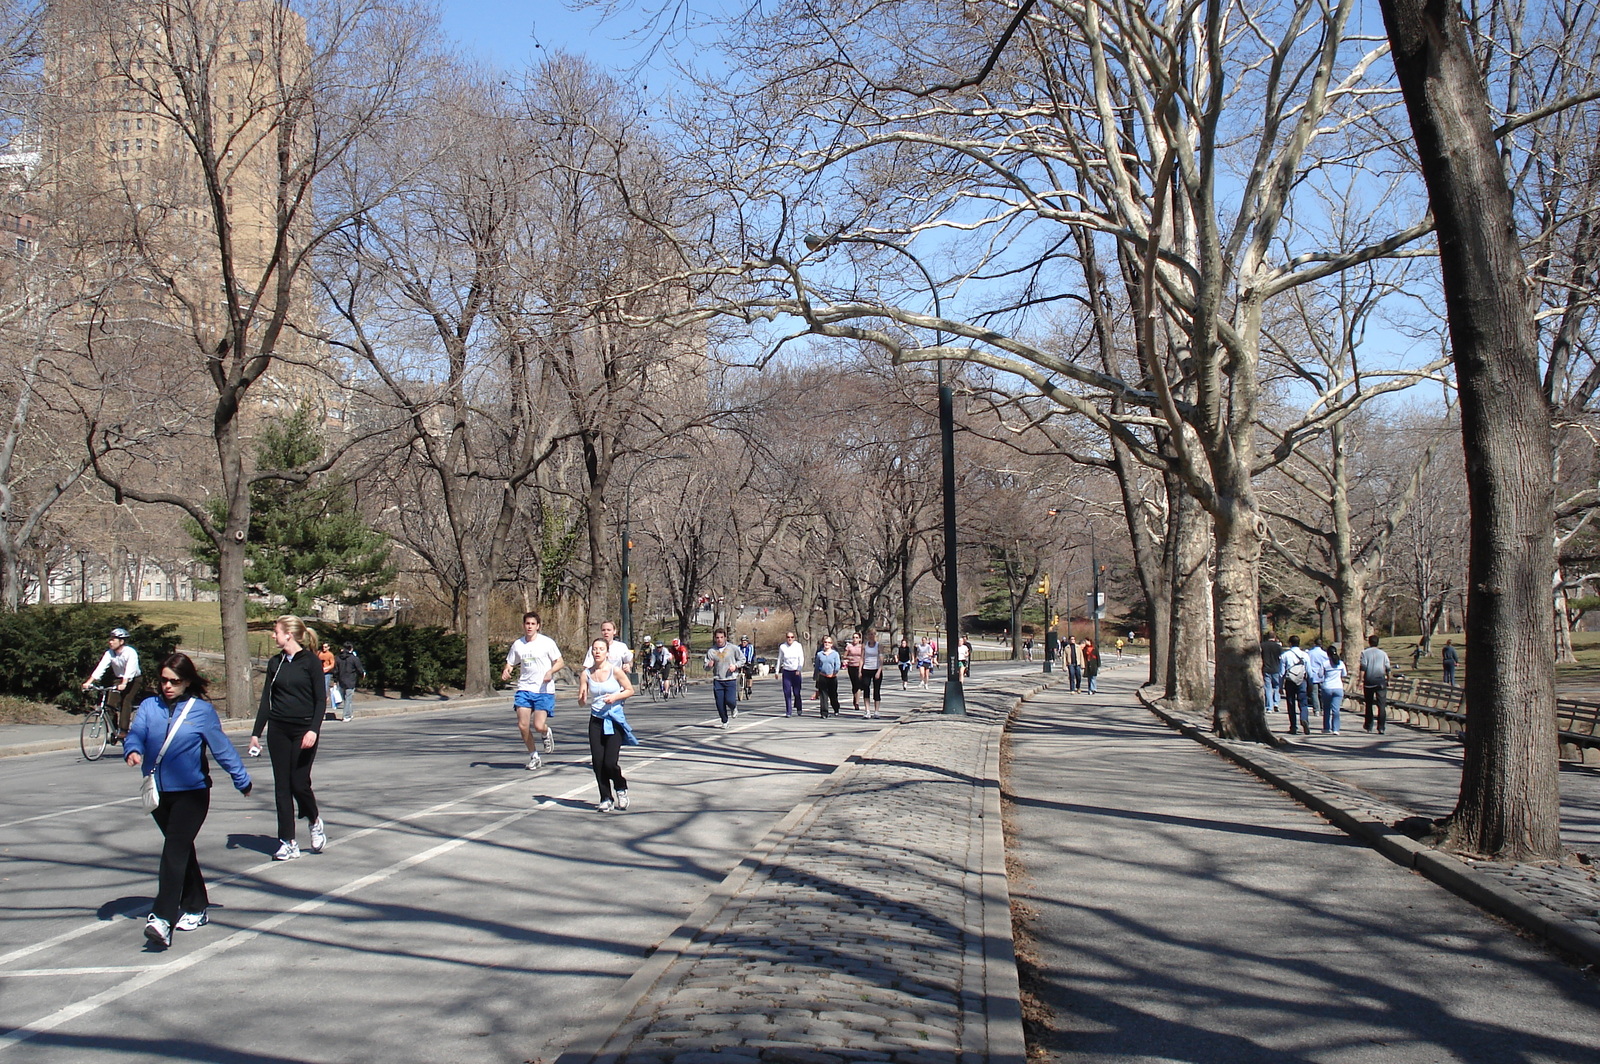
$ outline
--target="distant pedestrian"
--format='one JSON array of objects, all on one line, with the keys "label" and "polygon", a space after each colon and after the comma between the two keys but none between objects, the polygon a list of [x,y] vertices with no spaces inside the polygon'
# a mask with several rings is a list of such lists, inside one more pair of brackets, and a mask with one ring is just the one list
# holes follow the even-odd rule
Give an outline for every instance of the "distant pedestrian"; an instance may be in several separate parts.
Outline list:
[{"label": "distant pedestrian", "polygon": [[1330,661],[1324,669],[1320,684],[1323,718],[1323,734],[1340,735],[1340,709],[1345,693],[1345,680],[1348,670],[1337,647],[1331,647],[1327,652]]},{"label": "distant pedestrian", "polygon": [[541,633],[541,621],[538,613],[529,611],[523,617],[524,635],[510,645],[501,676],[501,682],[509,681],[514,668],[518,670],[518,683],[514,701],[518,730],[528,753],[527,769],[534,772],[543,766],[536,743],[542,742],[544,753],[554,753],[555,744],[551,722],[555,711],[555,691],[554,676],[566,665],[556,641]]},{"label": "distant pedestrian", "polygon": [[1261,643],[1262,670],[1264,685],[1264,704],[1266,712],[1275,712],[1279,701],[1281,659],[1284,648],[1274,633],[1269,631]]},{"label": "distant pedestrian", "polygon": [[969,678],[972,656],[972,647],[969,637],[963,636],[958,644],[959,666],[963,680]]},{"label": "distant pedestrian", "polygon": [[1031,662],[1033,659],[1033,651],[1034,641],[1031,635],[1024,638],[1022,644],[1024,656],[1024,660]]},{"label": "distant pedestrian", "polygon": [[936,663],[936,653],[932,641],[925,637],[919,641],[916,650],[916,663],[919,673],[921,689],[927,689],[932,670]]},{"label": "distant pedestrian", "polygon": [[804,662],[804,647],[797,641],[795,632],[787,631],[784,642],[777,648],[777,666],[781,680],[786,717],[800,715],[802,708],[802,673]]},{"label": "distant pedestrian", "polygon": [[860,634],[852,633],[841,654],[844,666],[850,682],[853,706],[853,710],[859,711],[861,707],[862,664],[864,655],[864,650]]},{"label": "distant pedestrian", "polygon": [[637,745],[638,741],[628,724],[625,714],[625,700],[632,696],[634,689],[623,666],[613,663],[609,653],[610,640],[603,636],[592,641],[587,657],[588,666],[580,673],[578,699],[589,711],[588,735],[592,766],[599,790],[598,812],[625,811],[629,805],[627,782],[620,768],[620,750],[623,745]]},{"label": "distant pedestrian", "polygon": [[869,628],[861,644],[862,652],[860,679],[862,691],[864,716],[877,719],[881,705],[881,689],[885,654],[875,628]]},{"label": "distant pedestrian", "polygon": [[326,833],[310,778],[318,749],[319,730],[325,716],[327,692],[319,659],[310,647],[317,644],[317,634],[296,615],[282,615],[274,623],[273,638],[281,650],[267,663],[267,674],[250,743],[251,756],[259,755],[263,731],[267,736],[267,745],[274,775],[278,846],[272,859],[287,861],[301,857],[296,835],[296,814],[310,823],[310,850],[320,854],[326,843]]},{"label": "distant pedestrian", "polygon": [[250,795],[253,784],[232,743],[223,732],[215,707],[205,699],[206,684],[187,655],[178,652],[163,660],[158,671],[157,692],[141,704],[125,743],[125,762],[139,768],[148,759],[160,793],[160,802],[150,814],[164,836],[158,874],[158,890],[143,934],[154,945],[163,949],[170,945],[173,931],[193,931],[206,924],[209,899],[194,843],[209,811],[211,780],[204,753],[207,748],[243,795]]},{"label": "distant pedestrian", "polygon": [[353,643],[346,642],[338,655],[335,668],[335,679],[341,695],[342,718],[345,723],[351,721],[353,716],[353,701],[356,689],[367,673]]},{"label": "distant pedestrian", "polygon": [[1120,636],[1114,641],[1118,659],[1122,658],[1125,645],[1126,645],[1124,639]]},{"label": "distant pedestrian", "polygon": [[1307,685],[1313,709],[1318,711],[1322,710],[1322,681],[1331,661],[1329,653],[1321,644],[1320,639],[1313,642],[1306,652],[1307,662]]},{"label": "distant pedestrian", "polygon": [[1081,689],[1083,673],[1083,661],[1082,648],[1074,636],[1070,636],[1063,650],[1063,658],[1068,672],[1070,692],[1077,692]]},{"label": "distant pedestrian", "polygon": [[1379,638],[1376,634],[1369,636],[1367,648],[1363,650],[1359,660],[1359,670],[1363,681],[1364,723],[1363,731],[1372,731],[1375,717],[1377,733],[1382,734],[1386,732],[1386,691],[1392,667],[1388,654],[1379,647]]},{"label": "distant pedestrian", "polygon": [[704,665],[712,674],[712,682],[715,707],[719,717],[718,727],[725,730],[731,718],[738,715],[738,686],[743,657],[738,648],[728,643],[726,630],[719,628],[713,632],[713,645],[705,654]]},{"label": "distant pedestrian", "polygon": [[842,665],[841,657],[835,649],[832,637],[824,636],[821,647],[814,657],[815,686],[819,704],[820,716],[824,718],[830,715],[829,710],[831,704],[833,716],[839,715],[841,711],[838,691],[838,675]]},{"label": "distant pedestrian", "polygon": [[1305,651],[1300,648],[1299,635],[1292,635],[1280,658],[1280,683],[1289,719],[1288,734],[1293,735],[1298,732],[1309,734],[1310,705],[1307,690],[1308,659]]},{"label": "distant pedestrian", "polygon": [[1101,663],[1101,655],[1092,640],[1085,639],[1082,647],[1083,667],[1083,673],[1088,685],[1088,691],[1092,694],[1097,693],[1097,678]]},{"label": "distant pedestrian", "polygon": [[896,662],[901,678],[902,690],[907,690],[909,685],[909,675],[913,660],[913,652],[908,637],[903,636],[896,650]]},{"label": "distant pedestrian", "polygon": [[337,715],[342,715],[340,708],[341,698],[336,689],[336,681],[335,672],[337,665],[337,658],[328,643],[324,642],[320,646],[317,656],[322,666],[325,684],[327,689],[327,702]]},{"label": "distant pedestrian", "polygon": [[1444,682],[1451,687],[1455,686],[1456,671],[1459,660],[1459,655],[1451,639],[1447,639],[1441,652],[1441,663]]}]

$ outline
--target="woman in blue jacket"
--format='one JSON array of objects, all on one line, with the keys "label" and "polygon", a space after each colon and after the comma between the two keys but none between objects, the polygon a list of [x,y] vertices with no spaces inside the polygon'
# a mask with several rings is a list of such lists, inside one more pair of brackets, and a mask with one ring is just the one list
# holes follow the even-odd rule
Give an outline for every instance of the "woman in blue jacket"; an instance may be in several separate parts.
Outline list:
[{"label": "woman in blue jacket", "polygon": [[144,932],[151,943],[161,949],[170,945],[173,930],[192,931],[207,923],[208,898],[194,843],[209,811],[211,779],[205,752],[207,746],[241,793],[249,795],[253,784],[233,746],[223,732],[215,707],[204,699],[206,684],[187,655],[178,652],[163,660],[157,674],[157,694],[143,700],[125,742],[125,763],[139,768],[148,759],[160,792],[160,804],[150,813],[165,837],[159,865],[158,892]]}]

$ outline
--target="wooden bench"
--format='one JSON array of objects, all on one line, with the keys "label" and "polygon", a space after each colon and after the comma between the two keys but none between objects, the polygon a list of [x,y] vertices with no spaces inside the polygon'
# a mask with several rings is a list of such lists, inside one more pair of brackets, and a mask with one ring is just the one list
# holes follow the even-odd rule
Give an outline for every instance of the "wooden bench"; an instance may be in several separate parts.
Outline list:
[{"label": "wooden bench", "polygon": [[1588,764],[1588,753],[1592,750],[1600,752],[1600,703],[1557,699],[1557,730],[1561,758]]},{"label": "wooden bench", "polygon": [[1439,732],[1455,734],[1465,730],[1466,718],[1462,701],[1462,688],[1411,676],[1391,677],[1388,692],[1389,715],[1398,722]]},{"label": "wooden bench", "polygon": [[[1465,730],[1466,718],[1462,702],[1463,688],[1408,676],[1391,678],[1388,701],[1391,719],[1408,725],[1456,735]],[[1595,760],[1600,763],[1600,703],[1558,698],[1556,706],[1556,721],[1560,759],[1589,764],[1591,750],[1595,752]]]}]

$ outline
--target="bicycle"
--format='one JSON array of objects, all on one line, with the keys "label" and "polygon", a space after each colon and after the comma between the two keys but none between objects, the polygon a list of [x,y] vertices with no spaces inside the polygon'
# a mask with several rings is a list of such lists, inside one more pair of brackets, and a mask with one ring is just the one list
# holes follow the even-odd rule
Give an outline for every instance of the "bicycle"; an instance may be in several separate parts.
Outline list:
[{"label": "bicycle", "polygon": [[85,759],[91,761],[98,760],[103,754],[114,729],[111,719],[106,707],[108,695],[112,688],[108,686],[93,685],[88,690],[99,693],[96,704],[89,710],[80,730],[80,746]]},{"label": "bicycle", "polygon": [[662,689],[662,680],[657,670],[647,668],[644,672],[642,686],[644,692],[650,701],[655,702],[664,699],[665,695]]},{"label": "bicycle", "polygon": [[757,667],[753,664],[746,664],[741,666],[742,680],[740,691],[740,701],[747,700],[753,696],[753,682]]}]

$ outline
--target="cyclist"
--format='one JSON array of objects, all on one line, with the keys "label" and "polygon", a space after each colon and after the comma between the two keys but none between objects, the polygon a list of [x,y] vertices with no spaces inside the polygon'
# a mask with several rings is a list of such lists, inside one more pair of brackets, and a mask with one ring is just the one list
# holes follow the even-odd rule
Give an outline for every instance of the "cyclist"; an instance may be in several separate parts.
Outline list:
[{"label": "cyclist", "polygon": [[753,693],[753,680],[755,673],[755,650],[748,636],[740,636],[738,647],[742,660],[740,667],[742,677],[741,698],[749,698]]},{"label": "cyclist", "polygon": [[685,672],[689,658],[689,649],[688,644],[675,637],[671,642],[672,674],[672,681],[675,686],[681,689],[685,682]]},{"label": "cyclist", "polygon": [[109,668],[115,680],[114,690],[108,692],[106,706],[113,733],[108,742],[121,742],[131,726],[134,708],[138,705],[141,672],[138,652],[128,644],[128,632],[120,626],[111,630],[107,642],[107,649],[81,688],[86,691],[93,686],[96,680]]}]

